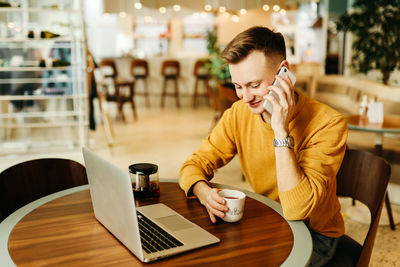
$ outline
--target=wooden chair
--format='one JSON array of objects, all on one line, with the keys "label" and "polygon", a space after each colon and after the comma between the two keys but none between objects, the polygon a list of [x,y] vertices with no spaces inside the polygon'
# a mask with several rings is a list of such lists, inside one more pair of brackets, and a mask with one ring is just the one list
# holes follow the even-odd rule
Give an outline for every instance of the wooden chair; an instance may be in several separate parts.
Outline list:
[{"label": "wooden chair", "polygon": [[[178,79],[180,75],[180,65],[179,61],[175,60],[166,60],[162,62],[161,73],[163,77],[163,84],[161,100],[161,108],[164,108],[165,102],[165,98],[167,95],[174,96],[176,100],[176,104],[179,109],[180,107],[179,94]],[[170,80],[174,82],[174,93],[167,93],[167,81]]]},{"label": "wooden chair", "polygon": [[210,86],[208,87],[208,91],[209,97],[211,101],[211,104],[215,111],[215,113],[211,127],[211,129],[214,127],[226,109],[230,108],[233,103],[239,100],[239,99],[236,94],[234,87],[228,87],[227,85],[223,85],[219,83],[216,83],[216,91]]},{"label": "wooden chair", "polygon": [[131,61],[130,72],[133,77],[134,77],[135,81],[133,85],[134,87],[134,91],[137,96],[138,92],[136,90],[135,92],[135,87],[136,85],[138,80],[142,80],[143,82],[143,95],[145,96],[146,100],[146,105],[149,109],[150,105],[148,89],[148,85],[147,78],[149,74],[149,70],[148,63],[146,60],[139,59],[135,59]]},{"label": "wooden chair", "polygon": [[0,173],[0,222],[13,212],[25,205],[33,201],[50,194],[70,188],[86,184],[88,183],[85,167],[79,163],[69,159],[49,158],[32,160],[20,163],[10,167]]},{"label": "wooden chair", "polygon": [[[126,122],[125,116],[123,112],[123,104],[127,102],[131,103],[133,114],[134,120],[137,120],[137,116],[135,104],[134,99],[134,81],[124,80],[119,79],[117,69],[115,64],[113,60],[103,60],[98,64],[101,70],[103,75],[103,80],[100,84],[106,89],[105,93],[107,101],[113,101],[117,102],[118,106],[119,114],[124,122]],[[128,92],[124,94],[121,89],[124,88],[128,88]]]},{"label": "wooden chair", "polygon": [[387,161],[380,157],[366,151],[347,149],[345,156],[337,177],[337,195],[340,196],[353,198],[363,203],[369,208],[371,219],[369,230],[362,245],[357,242],[347,235],[341,237],[336,251],[334,257],[326,266],[368,266],[372,252],[384,200],[391,172],[391,168]]},{"label": "wooden chair", "polygon": [[205,87],[206,88],[207,88],[209,79],[209,75],[207,69],[205,68],[205,64],[204,59],[199,59],[195,62],[194,67],[193,74],[195,77],[195,82],[193,98],[193,108],[196,108],[197,104],[198,97],[207,97],[208,101],[209,99],[209,95],[207,91],[203,93],[199,93],[198,88],[200,82],[202,81]]}]

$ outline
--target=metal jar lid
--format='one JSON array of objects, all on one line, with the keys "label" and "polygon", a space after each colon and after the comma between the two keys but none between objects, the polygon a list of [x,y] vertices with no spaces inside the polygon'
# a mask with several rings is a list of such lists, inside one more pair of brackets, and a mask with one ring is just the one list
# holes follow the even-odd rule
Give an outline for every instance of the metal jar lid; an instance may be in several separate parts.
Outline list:
[{"label": "metal jar lid", "polygon": [[135,174],[139,173],[137,174],[150,175],[156,173],[158,170],[158,165],[150,163],[136,163],[138,164],[133,164],[129,166],[129,169],[130,173]]}]

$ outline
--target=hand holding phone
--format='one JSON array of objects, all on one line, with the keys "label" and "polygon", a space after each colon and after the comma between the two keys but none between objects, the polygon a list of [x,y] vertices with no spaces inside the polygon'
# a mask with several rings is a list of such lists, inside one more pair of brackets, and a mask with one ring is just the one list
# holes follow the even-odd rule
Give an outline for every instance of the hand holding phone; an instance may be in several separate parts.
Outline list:
[{"label": "hand holding phone", "polygon": [[[290,72],[288,68],[284,67],[282,67],[279,72],[278,75],[280,77],[284,78],[288,76],[292,84],[293,87],[296,81],[296,78],[293,73]],[[272,114],[273,108],[271,101],[265,100],[263,106],[264,108],[268,113]],[[273,91],[272,90],[267,94],[274,96],[277,100],[279,103],[279,98],[277,94]],[[282,88],[278,80],[275,79],[273,85],[275,85],[281,88]]]}]

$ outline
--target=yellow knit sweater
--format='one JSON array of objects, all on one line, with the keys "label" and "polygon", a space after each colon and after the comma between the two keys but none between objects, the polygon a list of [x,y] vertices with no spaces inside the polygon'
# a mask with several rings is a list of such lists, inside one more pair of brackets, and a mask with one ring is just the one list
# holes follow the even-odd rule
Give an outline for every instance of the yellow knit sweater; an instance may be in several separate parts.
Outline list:
[{"label": "yellow knit sweater", "polygon": [[347,125],[342,115],[329,107],[310,98],[298,91],[299,96],[293,117],[289,124],[289,132],[294,137],[295,143],[294,151],[299,165],[304,174],[300,183],[289,191],[282,192],[278,190],[276,176],[275,154],[273,145],[274,133],[270,124],[264,122],[260,115],[254,115],[242,101],[237,101],[225,112],[217,125],[201,145],[184,163],[181,169],[179,183],[182,188],[189,197],[193,185],[200,180],[209,181],[213,176],[213,170],[225,165],[237,154],[241,163],[242,171],[249,183],[256,193],[264,195],[281,203],[286,220],[302,220],[313,230],[321,234],[332,237],[338,237],[344,233],[344,225],[340,210],[340,206],[336,194],[336,176],[344,156],[347,138]]}]

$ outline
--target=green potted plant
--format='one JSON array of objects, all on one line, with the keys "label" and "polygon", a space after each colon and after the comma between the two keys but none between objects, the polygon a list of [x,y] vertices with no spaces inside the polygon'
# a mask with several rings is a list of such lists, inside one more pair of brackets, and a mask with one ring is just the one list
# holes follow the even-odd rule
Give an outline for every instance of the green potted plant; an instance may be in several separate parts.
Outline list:
[{"label": "green potted plant", "polygon": [[204,60],[204,65],[207,70],[211,78],[210,80],[209,93],[210,99],[213,99],[214,105],[213,105],[216,112],[214,119],[214,125],[219,119],[222,115],[224,111],[230,107],[238,98],[236,94],[235,87],[231,81],[231,78],[228,65],[221,59],[220,54],[220,48],[217,43],[217,35],[215,30],[207,33],[207,42],[208,58]]},{"label": "green potted plant", "polygon": [[209,56],[205,63],[205,67],[206,67],[211,77],[217,82],[221,84],[230,86],[231,82],[231,78],[228,66],[220,57],[220,48],[217,43],[217,35],[215,30],[207,32],[207,48]]},{"label": "green potted plant", "polygon": [[340,17],[337,24],[338,30],[351,32],[354,36],[353,47],[354,51],[353,53],[351,67],[357,71],[365,74],[372,70],[379,70],[382,75],[382,82],[387,85],[393,71],[400,68],[400,0],[355,0],[353,5],[354,11],[349,14],[345,14]]}]

